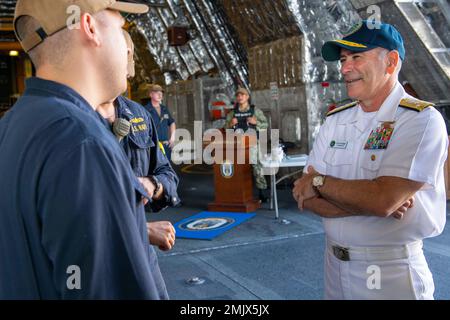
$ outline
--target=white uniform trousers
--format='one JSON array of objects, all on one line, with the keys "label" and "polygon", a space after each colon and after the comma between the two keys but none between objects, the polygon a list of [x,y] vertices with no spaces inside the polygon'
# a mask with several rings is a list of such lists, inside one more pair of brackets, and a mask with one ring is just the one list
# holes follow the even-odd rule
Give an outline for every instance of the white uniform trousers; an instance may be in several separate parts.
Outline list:
[{"label": "white uniform trousers", "polygon": [[433,299],[434,287],[433,279],[422,250],[422,240],[404,246],[390,247],[373,247],[367,248],[357,247],[345,248],[327,239],[325,254],[325,299],[340,300],[346,299],[353,300],[390,300],[399,299],[403,300],[410,299],[429,300]]}]

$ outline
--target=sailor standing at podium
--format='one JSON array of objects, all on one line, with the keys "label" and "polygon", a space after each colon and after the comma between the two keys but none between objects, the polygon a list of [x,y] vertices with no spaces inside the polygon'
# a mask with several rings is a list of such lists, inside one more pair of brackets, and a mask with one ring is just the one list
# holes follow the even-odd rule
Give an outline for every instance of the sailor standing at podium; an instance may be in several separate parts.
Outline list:
[{"label": "sailor standing at podium", "polygon": [[[239,88],[236,92],[236,107],[227,115],[226,122],[226,129],[233,129],[236,131],[240,130],[246,132],[250,129],[255,130],[258,136],[259,131],[268,129],[268,121],[264,114],[261,110],[250,103],[250,93],[244,88]],[[263,202],[267,202],[267,197],[264,192],[267,188],[267,183],[263,173],[263,169],[259,161],[258,145],[255,146],[250,148],[250,155],[251,159],[255,159],[253,166],[253,172],[256,187],[259,193],[259,199]]]}]

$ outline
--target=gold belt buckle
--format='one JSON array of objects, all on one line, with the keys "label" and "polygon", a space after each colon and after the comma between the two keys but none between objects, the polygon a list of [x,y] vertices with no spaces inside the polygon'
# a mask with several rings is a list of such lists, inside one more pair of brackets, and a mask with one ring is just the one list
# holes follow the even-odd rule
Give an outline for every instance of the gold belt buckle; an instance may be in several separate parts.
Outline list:
[{"label": "gold belt buckle", "polygon": [[333,252],[333,253],[335,256],[337,258],[342,261],[350,261],[350,257],[349,253],[348,248],[344,248],[339,246],[332,246]]}]

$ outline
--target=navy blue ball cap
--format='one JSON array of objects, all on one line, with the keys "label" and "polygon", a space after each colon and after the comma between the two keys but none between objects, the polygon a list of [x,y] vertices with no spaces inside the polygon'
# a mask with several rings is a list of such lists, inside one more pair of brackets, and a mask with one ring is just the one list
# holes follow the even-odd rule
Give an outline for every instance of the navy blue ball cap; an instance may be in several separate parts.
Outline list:
[{"label": "navy blue ball cap", "polygon": [[355,25],[346,33],[342,39],[327,41],[323,46],[321,52],[325,61],[335,61],[340,59],[340,52],[342,48],[355,52],[364,52],[379,47],[391,50],[397,50],[402,61],[406,55],[402,37],[396,28],[389,24],[372,21],[363,20]]}]

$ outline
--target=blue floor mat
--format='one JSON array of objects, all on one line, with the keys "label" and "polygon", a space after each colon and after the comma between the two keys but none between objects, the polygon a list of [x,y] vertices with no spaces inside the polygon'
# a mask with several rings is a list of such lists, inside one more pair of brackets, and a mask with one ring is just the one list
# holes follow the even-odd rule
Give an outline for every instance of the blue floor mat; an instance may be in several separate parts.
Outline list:
[{"label": "blue floor mat", "polygon": [[197,239],[210,240],[235,227],[255,216],[255,213],[241,213],[219,212],[202,212],[191,217],[182,220],[176,223],[174,226],[176,230],[176,238],[184,238]]}]

